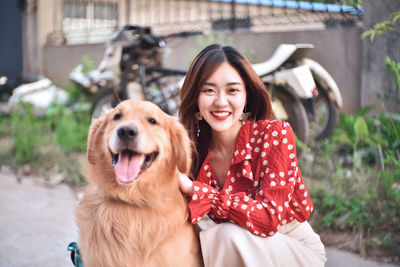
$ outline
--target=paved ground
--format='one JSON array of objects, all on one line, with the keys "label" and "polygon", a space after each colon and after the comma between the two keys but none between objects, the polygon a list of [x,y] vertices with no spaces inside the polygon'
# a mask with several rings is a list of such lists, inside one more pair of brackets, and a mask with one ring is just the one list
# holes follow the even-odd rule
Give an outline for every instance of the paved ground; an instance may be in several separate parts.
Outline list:
[{"label": "paved ground", "polygon": [[[65,185],[59,185],[51,188],[44,186],[40,179],[24,178],[19,181],[12,172],[0,171],[0,267],[7,267],[73,267],[66,249],[69,242],[77,240],[77,229],[74,222],[73,212],[74,206],[77,202],[77,198],[74,192]],[[396,265],[386,264],[363,260],[356,254],[327,247],[327,254],[328,260],[327,267],[392,267]]]}]

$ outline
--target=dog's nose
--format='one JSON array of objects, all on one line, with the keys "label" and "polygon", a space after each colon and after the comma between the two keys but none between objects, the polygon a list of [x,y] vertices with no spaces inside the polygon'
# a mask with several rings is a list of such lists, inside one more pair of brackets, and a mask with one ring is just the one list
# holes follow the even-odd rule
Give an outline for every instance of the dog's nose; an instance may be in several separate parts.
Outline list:
[{"label": "dog's nose", "polygon": [[138,130],[136,126],[132,125],[123,125],[125,126],[120,126],[117,131],[117,133],[118,137],[122,140],[128,141],[132,140],[137,136],[138,132]]}]

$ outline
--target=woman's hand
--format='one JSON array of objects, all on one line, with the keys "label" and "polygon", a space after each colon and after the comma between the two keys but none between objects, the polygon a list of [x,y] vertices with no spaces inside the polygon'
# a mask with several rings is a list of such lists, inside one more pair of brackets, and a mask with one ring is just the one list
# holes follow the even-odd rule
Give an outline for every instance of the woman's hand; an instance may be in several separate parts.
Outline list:
[{"label": "woman's hand", "polygon": [[181,173],[179,173],[179,187],[182,192],[190,197],[192,197],[193,193],[193,182],[185,175]]}]

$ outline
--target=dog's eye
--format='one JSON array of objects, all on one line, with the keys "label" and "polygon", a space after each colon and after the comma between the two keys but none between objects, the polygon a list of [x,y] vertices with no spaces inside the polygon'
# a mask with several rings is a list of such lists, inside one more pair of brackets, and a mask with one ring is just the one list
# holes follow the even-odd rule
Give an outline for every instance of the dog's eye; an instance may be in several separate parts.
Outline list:
[{"label": "dog's eye", "polygon": [[116,113],[113,119],[114,120],[119,120],[122,116],[122,114],[121,113],[117,113],[117,115]]},{"label": "dog's eye", "polygon": [[148,122],[154,125],[158,123],[157,122],[154,118],[148,118]]}]

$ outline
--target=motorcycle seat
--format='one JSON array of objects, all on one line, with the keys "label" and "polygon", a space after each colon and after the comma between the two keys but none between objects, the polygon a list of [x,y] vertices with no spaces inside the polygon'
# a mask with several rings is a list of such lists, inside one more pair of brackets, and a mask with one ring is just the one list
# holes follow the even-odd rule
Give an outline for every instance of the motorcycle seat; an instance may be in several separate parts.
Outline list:
[{"label": "motorcycle seat", "polygon": [[257,74],[259,76],[263,76],[270,73],[274,71],[290,58],[290,56],[294,54],[294,53],[297,49],[306,48],[312,48],[313,46],[309,44],[280,44],[273,54],[269,59],[264,62],[256,64],[252,64],[253,68]]}]

